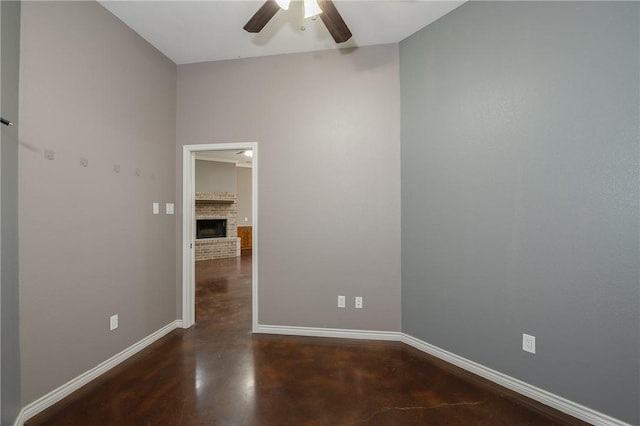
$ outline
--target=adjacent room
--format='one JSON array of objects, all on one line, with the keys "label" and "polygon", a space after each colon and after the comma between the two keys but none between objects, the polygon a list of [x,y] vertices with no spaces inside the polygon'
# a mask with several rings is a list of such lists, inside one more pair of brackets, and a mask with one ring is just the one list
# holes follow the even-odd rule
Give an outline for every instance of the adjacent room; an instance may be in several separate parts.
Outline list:
[{"label": "adjacent room", "polygon": [[0,209],[1,426],[84,424],[241,425],[311,424],[640,425],[640,1],[306,1],[321,8],[314,12],[295,0],[285,9],[281,1],[1,1],[0,5],[2,119],[13,125],[1,124]]},{"label": "adjacent room", "polygon": [[201,152],[194,156],[195,163],[194,178],[193,220],[195,224],[195,236],[193,256],[195,265],[193,285],[195,289],[195,315],[196,323],[210,319],[219,323],[226,323],[233,327],[242,327],[251,330],[252,292],[251,267],[252,261],[252,223],[253,219],[252,198],[252,150],[218,150]]}]

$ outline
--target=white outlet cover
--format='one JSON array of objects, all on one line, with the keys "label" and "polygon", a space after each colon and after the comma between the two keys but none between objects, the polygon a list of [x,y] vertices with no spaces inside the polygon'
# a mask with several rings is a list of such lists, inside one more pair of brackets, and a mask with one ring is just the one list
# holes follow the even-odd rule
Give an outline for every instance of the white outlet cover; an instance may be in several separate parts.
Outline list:
[{"label": "white outlet cover", "polygon": [[536,347],[535,336],[530,335],[526,334],[523,333],[522,350],[530,353],[535,354],[536,352]]},{"label": "white outlet cover", "polygon": [[159,203],[155,202],[154,202],[152,206],[152,210],[154,215],[158,215],[159,213]]},{"label": "white outlet cover", "polygon": [[362,309],[363,307],[363,298],[361,297],[355,297],[355,308],[358,309]]},{"label": "white outlet cover", "polygon": [[167,215],[173,215],[174,213],[174,204],[172,203],[166,203],[165,206],[165,211]]},{"label": "white outlet cover", "polygon": [[116,314],[117,315],[112,315],[110,318],[110,331],[112,331],[118,328],[118,315]]},{"label": "white outlet cover", "polygon": [[338,308],[345,308],[346,306],[346,300],[345,296],[338,295]]}]

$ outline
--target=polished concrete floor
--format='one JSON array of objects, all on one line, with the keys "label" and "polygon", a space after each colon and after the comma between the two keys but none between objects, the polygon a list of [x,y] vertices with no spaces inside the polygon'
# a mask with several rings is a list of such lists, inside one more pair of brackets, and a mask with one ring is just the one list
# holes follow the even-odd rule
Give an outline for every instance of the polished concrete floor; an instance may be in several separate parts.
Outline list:
[{"label": "polished concrete floor", "polygon": [[175,331],[28,422],[27,425],[271,425],[276,426],[293,425],[580,425],[584,423],[505,390],[400,343],[262,335],[251,335],[251,257],[197,262],[197,324],[190,329]]}]

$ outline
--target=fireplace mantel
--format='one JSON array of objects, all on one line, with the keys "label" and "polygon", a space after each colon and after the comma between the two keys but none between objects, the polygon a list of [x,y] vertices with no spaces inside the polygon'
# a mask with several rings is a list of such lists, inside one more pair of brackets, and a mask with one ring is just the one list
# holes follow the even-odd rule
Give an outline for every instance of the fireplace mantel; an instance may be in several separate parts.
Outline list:
[{"label": "fireplace mantel", "polygon": [[200,199],[196,198],[195,201],[196,205],[203,204],[231,204],[235,203],[235,200],[219,199]]},{"label": "fireplace mantel", "polygon": [[195,192],[195,205],[204,204],[233,204],[237,202],[237,198],[235,193],[227,192]]}]

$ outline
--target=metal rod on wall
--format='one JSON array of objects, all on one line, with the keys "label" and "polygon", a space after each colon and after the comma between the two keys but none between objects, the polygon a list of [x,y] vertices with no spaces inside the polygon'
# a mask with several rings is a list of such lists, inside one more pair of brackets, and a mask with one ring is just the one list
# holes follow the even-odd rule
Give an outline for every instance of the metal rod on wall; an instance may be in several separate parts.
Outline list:
[{"label": "metal rod on wall", "polygon": [[0,117],[0,123],[1,123],[8,126],[13,126],[13,123],[6,119],[2,117]]}]

